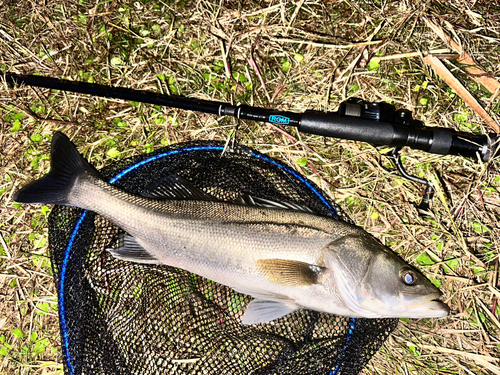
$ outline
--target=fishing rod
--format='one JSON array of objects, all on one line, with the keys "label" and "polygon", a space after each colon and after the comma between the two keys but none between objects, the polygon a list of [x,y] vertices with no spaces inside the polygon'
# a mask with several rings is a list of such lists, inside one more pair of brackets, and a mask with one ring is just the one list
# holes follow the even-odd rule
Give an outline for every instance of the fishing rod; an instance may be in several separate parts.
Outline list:
[{"label": "fishing rod", "polygon": [[109,86],[29,75],[3,74],[7,83],[12,84],[33,86],[92,95],[93,96],[119,99],[200,112],[249,120],[296,127],[300,132],[322,136],[366,142],[375,145],[396,147],[390,155],[396,159],[396,165],[403,177],[427,185],[427,191],[420,206],[424,210],[428,209],[428,201],[432,198],[433,190],[430,182],[408,174],[404,169],[399,154],[400,149],[405,146],[435,154],[448,155],[457,155],[481,159],[485,163],[495,156],[499,143],[497,134],[480,135],[458,132],[450,129],[437,127],[426,127],[421,121],[413,119],[411,110],[398,109],[387,103],[367,102],[353,97],[341,104],[338,112],[328,112],[308,111],[300,113],[240,105],[235,106],[227,103],[160,94],[148,91]]}]

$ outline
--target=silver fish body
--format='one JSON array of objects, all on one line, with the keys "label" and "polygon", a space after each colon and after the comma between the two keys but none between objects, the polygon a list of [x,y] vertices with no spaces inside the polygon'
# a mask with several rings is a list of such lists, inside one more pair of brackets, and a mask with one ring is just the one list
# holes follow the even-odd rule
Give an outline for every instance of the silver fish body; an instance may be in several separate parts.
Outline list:
[{"label": "silver fish body", "polygon": [[[225,285],[255,298],[248,306],[243,317],[243,323],[249,324],[269,321],[303,308],[345,316],[374,318],[385,317],[440,317],[448,314],[449,308],[439,300],[441,292],[419,272],[407,264],[363,230],[347,223],[295,209],[270,208],[249,204],[238,204],[219,201],[179,178],[171,177],[160,183],[158,189],[143,196],[130,194],[104,181],[99,175],[81,156],[64,135],[55,133],[52,145],[52,166],[49,174],[21,189],[15,196],[15,200],[25,203],[63,204],[75,206],[96,212],[126,231],[119,249],[108,249],[113,256],[129,261],[178,267]],[[171,196],[181,189],[184,199],[164,199],[166,191]]]}]

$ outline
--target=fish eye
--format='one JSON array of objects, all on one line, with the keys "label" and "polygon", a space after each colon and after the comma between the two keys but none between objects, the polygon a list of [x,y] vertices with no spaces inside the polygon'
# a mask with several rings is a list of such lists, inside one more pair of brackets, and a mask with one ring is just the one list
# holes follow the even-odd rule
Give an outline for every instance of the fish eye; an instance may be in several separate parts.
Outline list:
[{"label": "fish eye", "polygon": [[400,277],[403,282],[408,285],[411,285],[415,283],[417,279],[417,275],[416,274],[413,270],[409,269],[405,269],[400,272]]}]

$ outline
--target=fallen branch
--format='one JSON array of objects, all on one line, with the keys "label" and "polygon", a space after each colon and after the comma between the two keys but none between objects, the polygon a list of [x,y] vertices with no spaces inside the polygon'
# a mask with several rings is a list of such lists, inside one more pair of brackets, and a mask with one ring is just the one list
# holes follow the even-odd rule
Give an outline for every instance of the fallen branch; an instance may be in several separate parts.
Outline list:
[{"label": "fallen branch", "polygon": [[424,58],[424,62],[430,66],[431,66],[435,73],[461,97],[466,103],[468,105],[498,134],[500,134],[500,127],[489,115],[465,87],[461,84],[438,58],[432,55],[429,55]]},{"label": "fallen branch", "polygon": [[481,84],[489,91],[493,93],[500,89],[500,83],[495,78],[488,76],[491,74],[480,68],[478,64],[467,52],[463,50],[462,46],[443,30],[443,28],[424,17],[424,20],[429,27],[446,43],[457,52],[460,54],[460,58],[456,61],[464,66],[466,71],[470,74],[475,81]]}]

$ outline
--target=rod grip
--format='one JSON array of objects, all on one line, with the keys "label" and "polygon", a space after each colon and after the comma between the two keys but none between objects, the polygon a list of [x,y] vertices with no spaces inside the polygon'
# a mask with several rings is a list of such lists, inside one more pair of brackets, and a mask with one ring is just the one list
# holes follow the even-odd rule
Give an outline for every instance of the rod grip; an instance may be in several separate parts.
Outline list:
[{"label": "rod grip", "polygon": [[376,145],[382,145],[400,147],[406,146],[441,155],[458,155],[475,158],[478,153],[482,161],[488,161],[495,155],[500,140],[496,134],[484,135],[478,135],[457,132],[449,129],[428,127],[415,128],[407,125],[400,125],[350,116],[342,116],[337,113],[305,112],[302,116],[297,129],[302,132],[330,137],[366,142]]}]

